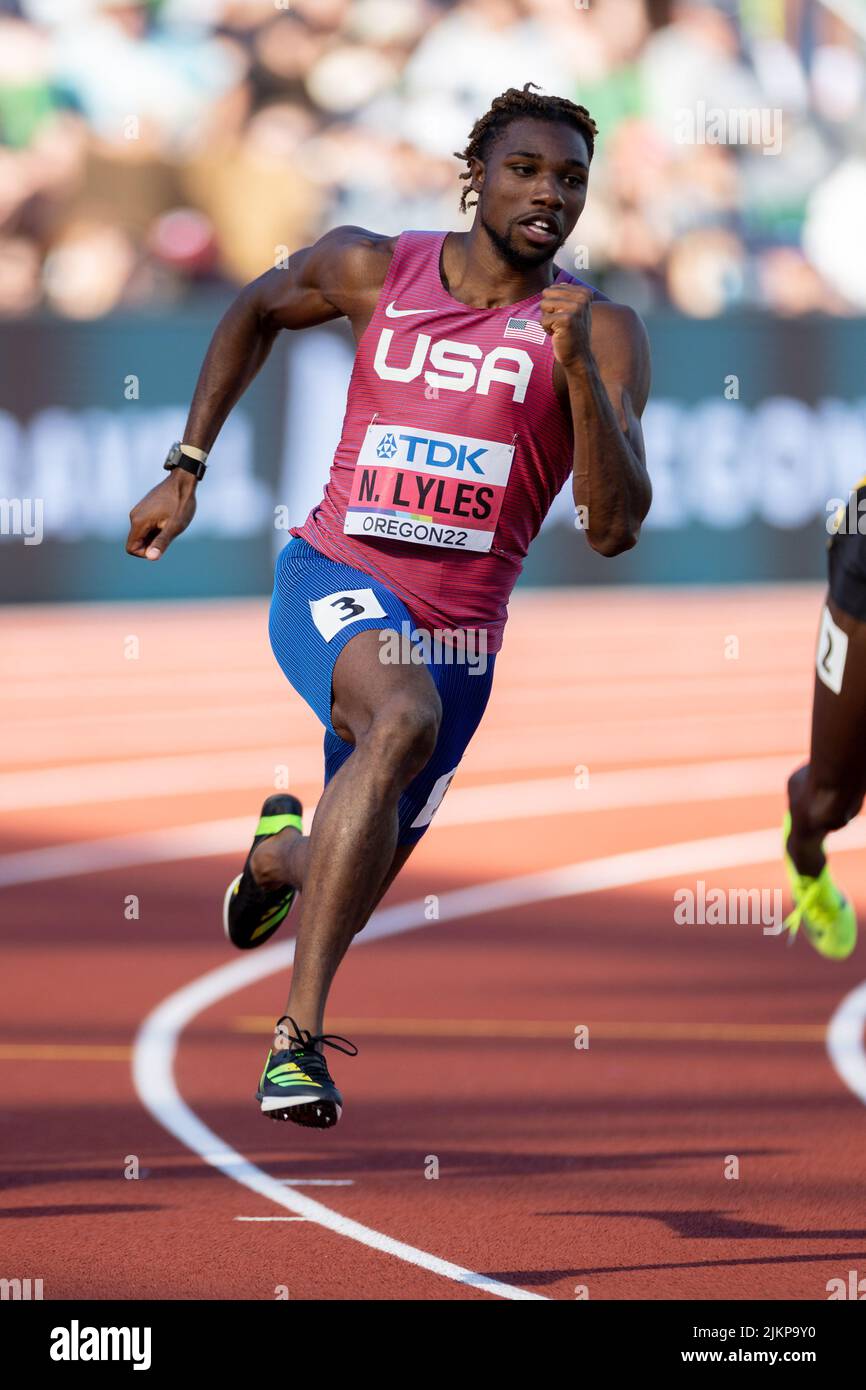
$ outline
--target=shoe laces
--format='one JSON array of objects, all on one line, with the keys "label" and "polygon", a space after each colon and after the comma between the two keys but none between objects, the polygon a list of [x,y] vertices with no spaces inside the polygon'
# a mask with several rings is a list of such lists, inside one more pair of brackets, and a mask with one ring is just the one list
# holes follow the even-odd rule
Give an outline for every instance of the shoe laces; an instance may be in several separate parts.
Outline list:
[{"label": "shoe laces", "polygon": [[792,944],[803,918],[808,918],[807,925],[813,927],[817,934],[821,935],[832,930],[839,908],[844,900],[833,885],[825,866],[820,875],[812,880],[802,893],[795,907],[786,919],[784,924],[789,930],[788,944]]},{"label": "shoe laces", "polygon": [[277,1020],[276,1031],[285,1023],[291,1024],[295,1035],[290,1035],[287,1029],[283,1030],[286,1040],[286,1049],[294,1054],[301,1053],[304,1057],[304,1063],[307,1070],[320,1071],[330,1079],[326,1060],[316,1048],[316,1044],[328,1046],[349,1056],[358,1056],[359,1048],[349,1040],[339,1035],[318,1034],[314,1035],[308,1030],[301,1029],[291,1016],[286,1015]]}]

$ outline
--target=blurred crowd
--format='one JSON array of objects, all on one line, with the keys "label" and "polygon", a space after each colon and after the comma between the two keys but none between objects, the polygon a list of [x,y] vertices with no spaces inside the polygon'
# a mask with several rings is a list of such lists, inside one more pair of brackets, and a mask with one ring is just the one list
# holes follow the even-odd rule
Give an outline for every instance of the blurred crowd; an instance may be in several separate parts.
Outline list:
[{"label": "blurred crowd", "polygon": [[[640,310],[666,307],[702,318],[744,306],[791,315],[816,311],[844,315],[866,310],[866,27],[858,0],[276,0],[0,0],[0,316],[18,316],[42,309],[84,320],[124,307],[165,309],[208,287],[243,283],[332,226],[350,222],[391,234],[408,227],[466,229],[472,218],[459,212],[459,159],[474,122],[504,88],[529,82],[588,106],[600,129],[586,213],[556,260]],[[714,112],[757,111],[780,121],[777,141],[721,142],[711,134]]]}]

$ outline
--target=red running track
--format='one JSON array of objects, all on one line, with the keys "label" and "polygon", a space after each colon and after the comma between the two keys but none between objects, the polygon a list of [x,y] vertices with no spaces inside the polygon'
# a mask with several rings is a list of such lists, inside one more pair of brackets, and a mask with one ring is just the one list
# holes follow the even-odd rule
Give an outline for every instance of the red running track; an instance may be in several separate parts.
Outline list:
[{"label": "red running track", "polygon": [[[436,820],[385,905],[439,903],[439,920],[353,947],[336,981],[327,1027],[355,1038],[360,1057],[332,1059],[347,1107],[335,1132],[319,1134],[263,1121],[252,1099],[271,1023],[285,1001],[286,970],[218,998],[179,1032],[176,1080],[188,1110],[259,1171],[372,1231],[512,1289],[554,1299],[814,1299],[866,1258],[862,1193],[866,1110],[835,1073],[824,1044],[828,1019],[865,972],[862,950],[838,966],[755,925],[678,925],[673,896],[681,888],[782,888],[777,836],[785,777],[806,748],[819,588],[727,591],[519,594],[486,719]],[[5,943],[0,1078],[2,1101],[2,1276],[42,1277],[46,1298],[273,1298],[281,1285],[292,1299],[483,1298],[502,1297],[303,1219],[216,1168],[142,1106],[130,1065],[141,1022],[172,994],[236,958],[220,935],[220,900],[280,764],[311,808],[321,787],[320,726],[283,682],[267,647],[264,602],[173,606],[17,609],[2,616],[6,753],[0,781],[0,897]],[[858,828],[833,859],[840,879],[863,908],[866,880]],[[497,884],[540,875],[510,906]],[[574,1047],[578,1027],[588,1027],[589,1048]],[[477,887],[463,904],[448,895]]]}]

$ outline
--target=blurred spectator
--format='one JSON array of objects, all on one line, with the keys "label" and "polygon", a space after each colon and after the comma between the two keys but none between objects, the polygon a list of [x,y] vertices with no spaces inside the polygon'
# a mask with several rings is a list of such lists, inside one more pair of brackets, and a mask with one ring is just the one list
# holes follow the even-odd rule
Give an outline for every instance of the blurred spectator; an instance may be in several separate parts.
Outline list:
[{"label": "blurred spectator", "polygon": [[272,104],[255,113],[238,139],[201,150],[183,166],[183,185],[191,201],[209,213],[215,226],[225,268],[234,280],[242,282],[255,278],[287,254],[315,238],[321,225],[326,193],[308,177],[299,160],[299,152],[316,127],[315,115],[301,106]]},{"label": "blurred spectator", "polygon": [[[464,0],[426,31],[405,67],[398,102],[403,130],[413,142],[430,153],[443,156],[465,147],[470,129],[495,97],[510,86],[520,86],[532,80],[548,91],[572,97],[574,80],[550,29],[525,12],[520,0]],[[566,9],[563,28],[574,22],[575,11]]]},{"label": "blurred spectator", "polygon": [[47,36],[18,19],[0,16],[0,130],[3,136],[3,143],[13,148],[22,148],[28,144],[41,123],[53,108],[51,77],[52,69],[52,48]]},{"label": "blurred spectator", "polygon": [[455,151],[464,147],[473,124],[500,91],[529,81],[589,106],[600,127],[586,212],[558,261],[641,308],[665,304],[697,317],[755,305],[785,314],[866,311],[863,245],[866,234],[866,72],[863,25],[816,0],[785,6],[771,0],[345,0],[0,0],[0,315],[23,314],[41,306],[76,317],[92,317],[126,304],[173,303],[201,285],[242,282],[341,221],[394,233],[408,226],[465,228]]},{"label": "blurred spectator", "polygon": [[44,281],[47,300],[51,307],[72,318],[92,318],[105,313],[118,301],[131,276],[135,262],[135,250],[130,239],[117,227],[107,223],[81,222],[70,225],[49,252],[45,265]]},{"label": "blurred spectator", "polygon": [[862,311],[866,311],[866,189],[866,160],[861,157],[844,160],[815,191],[809,201],[804,237],[804,248],[812,263],[838,294]]},{"label": "blurred spectator", "polygon": [[8,317],[22,316],[33,310],[38,304],[41,296],[40,277],[40,257],[35,243],[22,237],[0,237],[0,316]]},{"label": "blurred spectator", "polygon": [[745,273],[745,258],[742,244],[734,234],[717,227],[688,232],[674,241],[667,260],[667,285],[671,303],[683,313],[702,318],[713,317],[742,300]]}]

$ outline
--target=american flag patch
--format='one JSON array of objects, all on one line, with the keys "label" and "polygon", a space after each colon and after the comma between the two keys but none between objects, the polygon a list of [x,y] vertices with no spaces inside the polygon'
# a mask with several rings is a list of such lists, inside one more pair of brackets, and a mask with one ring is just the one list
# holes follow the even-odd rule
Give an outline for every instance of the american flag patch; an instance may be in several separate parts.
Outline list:
[{"label": "american flag patch", "polygon": [[528,340],[534,342],[543,344],[548,336],[540,323],[536,320],[512,317],[508,319],[503,336]]}]

